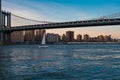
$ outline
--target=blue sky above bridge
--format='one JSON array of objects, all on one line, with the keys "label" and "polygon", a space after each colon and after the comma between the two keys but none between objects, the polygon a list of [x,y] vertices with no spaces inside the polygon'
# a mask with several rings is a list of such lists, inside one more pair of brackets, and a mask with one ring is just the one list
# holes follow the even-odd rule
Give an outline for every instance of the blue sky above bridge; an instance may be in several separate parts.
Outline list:
[{"label": "blue sky above bridge", "polygon": [[[67,21],[78,20],[92,18],[101,17],[101,16],[115,13],[119,12],[120,8],[120,0],[3,0],[3,9],[5,9],[5,11],[7,7],[7,10],[12,12],[15,14],[20,15],[24,17],[35,19],[36,19],[36,17],[38,17],[37,19],[41,20],[58,21]],[[24,14],[25,12],[27,13],[26,15]],[[28,15],[33,15],[33,17],[31,16]],[[34,18],[35,14],[36,16],[35,18]],[[39,19],[40,18],[42,19]]]},{"label": "blue sky above bridge", "polygon": [[[89,19],[99,17],[106,15],[113,14],[119,12],[120,12],[120,0],[2,0],[2,9],[5,10],[9,11],[17,15],[28,18],[38,20],[43,20],[56,22],[57,21],[73,21],[78,20]],[[120,31],[119,33],[120,28],[115,26],[114,27],[110,27],[106,29],[107,28],[102,27],[102,29],[99,29],[99,32],[97,28],[91,28],[88,30],[87,30],[88,28],[85,28],[81,30],[81,28],[73,29],[66,29],[67,30],[75,30],[77,35],[79,33],[83,34],[87,33],[92,35],[91,36],[102,34],[102,33],[107,34],[113,34],[114,37],[119,37],[120,39]],[[53,32],[57,31],[57,32],[61,33],[61,31],[65,32],[65,29],[64,29],[62,30],[48,30],[48,32]]]}]

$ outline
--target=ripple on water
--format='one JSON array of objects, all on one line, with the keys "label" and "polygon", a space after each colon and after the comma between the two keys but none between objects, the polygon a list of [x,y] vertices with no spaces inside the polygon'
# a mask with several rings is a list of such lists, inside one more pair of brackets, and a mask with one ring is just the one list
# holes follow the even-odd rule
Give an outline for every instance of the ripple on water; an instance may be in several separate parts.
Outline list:
[{"label": "ripple on water", "polygon": [[[0,72],[3,75],[0,74],[0,79],[7,80],[120,80],[119,73],[120,75],[120,49],[120,45],[116,44],[115,45],[109,44],[82,44],[80,45],[49,45],[49,47],[44,49],[38,48],[38,45],[34,45],[14,46],[11,47],[11,46],[2,47],[0,50],[0,54],[2,54],[0,59],[2,59],[0,63],[4,65],[1,65],[0,68]],[[7,79],[6,77],[7,75]]]}]

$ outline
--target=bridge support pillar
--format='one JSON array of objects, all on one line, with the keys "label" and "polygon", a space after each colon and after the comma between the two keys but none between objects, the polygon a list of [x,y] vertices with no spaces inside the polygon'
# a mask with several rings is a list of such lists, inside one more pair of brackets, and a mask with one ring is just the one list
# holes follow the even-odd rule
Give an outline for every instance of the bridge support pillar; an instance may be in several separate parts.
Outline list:
[{"label": "bridge support pillar", "polygon": [[11,43],[11,32],[0,32],[0,45],[12,44]]},{"label": "bridge support pillar", "polygon": [[[0,29],[2,30],[6,29],[10,29],[11,27],[11,13],[9,12],[1,11],[1,15],[0,16],[1,16]],[[1,31],[0,34],[0,45],[3,44],[1,45],[11,44],[11,31]]]}]

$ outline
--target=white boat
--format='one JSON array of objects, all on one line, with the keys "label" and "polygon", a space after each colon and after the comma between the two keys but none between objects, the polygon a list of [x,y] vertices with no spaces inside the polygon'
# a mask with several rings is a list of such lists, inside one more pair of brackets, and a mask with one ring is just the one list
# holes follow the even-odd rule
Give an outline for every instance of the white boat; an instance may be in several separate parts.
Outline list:
[{"label": "white boat", "polygon": [[48,47],[46,44],[46,33],[44,31],[44,33],[41,44],[39,47],[40,48],[44,48]]}]

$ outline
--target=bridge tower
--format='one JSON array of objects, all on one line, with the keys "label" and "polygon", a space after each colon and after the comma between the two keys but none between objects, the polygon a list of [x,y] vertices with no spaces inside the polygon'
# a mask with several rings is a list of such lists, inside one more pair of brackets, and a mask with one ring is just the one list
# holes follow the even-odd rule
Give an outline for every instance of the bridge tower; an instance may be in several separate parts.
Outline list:
[{"label": "bridge tower", "polygon": [[1,15],[2,17],[1,13],[2,15],[1,6],[1,0],[0,1],[0,28],[2,25],[2,20]]},{"label": "bridge tower", "polygon": [[[0,30],[2,26],[2,15],[1,4],[1,0],[0,1]],[[1,44],[2,37],[2,33],[0,31],[0,42]]]},{"label": "bridge tower", "polygon": [[[11,13],[10,12],[6,12],[1,10],[1,0],[0,1],[0,28],[1,30],[8,29],[11,27]],[[4,32],[0,32],[0,44],[5,44],[10,43],[10,42],[11,38],[10,40],[11,34],[11,32],[10,31],[6,31]]]}]

